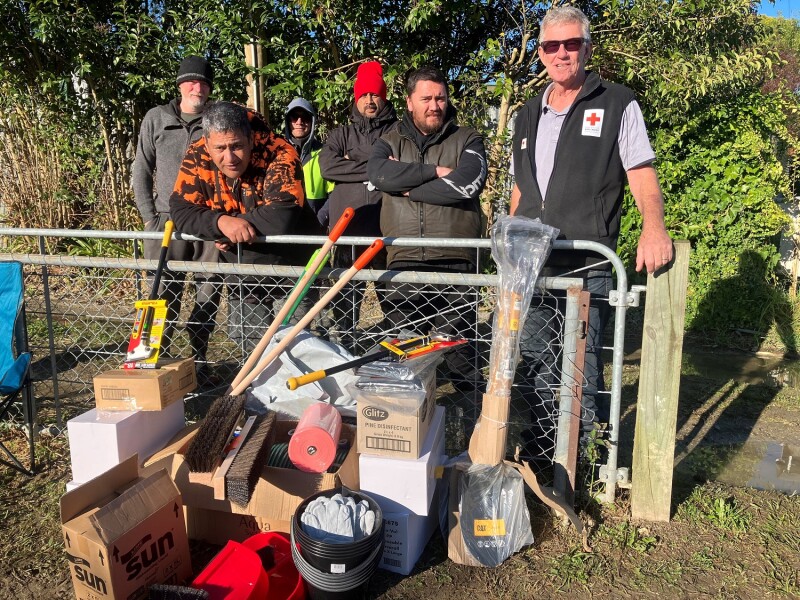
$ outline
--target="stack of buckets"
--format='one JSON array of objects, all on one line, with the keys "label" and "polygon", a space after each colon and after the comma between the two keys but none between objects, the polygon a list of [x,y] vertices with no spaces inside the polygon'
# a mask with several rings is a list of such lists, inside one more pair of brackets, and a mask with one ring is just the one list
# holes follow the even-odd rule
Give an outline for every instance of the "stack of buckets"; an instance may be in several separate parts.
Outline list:
[{"label": "stack of buckets", "polygon": [[[370,580],[378,566],[383,553],[384,540],[383,517],[381,509],[373,499],[366,495],[342,487],[320,492],[305,499],[299,506],[291,522],[292,555],[297,569],[307,584],[308,597],[314,600],[355,600],[366,597]],[[308,536],[302,529],[301,516],[310,503],[320,497],[332,497],[339,492],[344,497],[352,496],[356,503],[365,500],[375,515],[375,527],[371,534],[357,541],[342,543],[327,543]]]}]

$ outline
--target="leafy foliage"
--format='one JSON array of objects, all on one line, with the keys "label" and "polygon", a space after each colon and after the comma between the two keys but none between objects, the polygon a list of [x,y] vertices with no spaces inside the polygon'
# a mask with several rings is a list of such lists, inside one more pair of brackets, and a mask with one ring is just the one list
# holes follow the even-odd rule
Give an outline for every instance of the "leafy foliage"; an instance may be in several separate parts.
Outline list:
[{"label": "leafy foliage", "polygon": [[[511,184],[508,172],[510,128],[515,112],[547,83],[536,50],[540,19],[550,4],[507,0],[366,0],[358,4],[341,0],[294,0],[290,2],[239,0],[110,0],[22,0],[0,4],[0,57],[0,162],[4,167],[0,183],[7,223],[20,226],[139,228],[129,181],[139,126],[146,110],[175,96],[174,74],[181,56],[191,53],[207,56],[216,70],[213,98],[245,101],[247,75],[259,78],[266,88],[264,112],[279,130],[285,105],[301,94],[318,106],[322,134],[348,119],[354,72],[363,60],[379,59],[384,65],[389,97],[402,111],[404,75],[409,68],[429,63],[444,69],[451,77],[451,95],[461,121],[484,132],[490,159],[490,175],[484,198],[487,229],[497,212],[504,212]],[[632,87],[641,102],[659,160],[658,167],[666,198],[666,223],[673,235],[693,242],[688,320],[695,329],[723,337],[733,329],[767,330],[785,310],[775,243],[788,224],[774,199],[790,198],[797,126],[797,24],[758,17],[751,0],[595,0],[576,3],[591,17],[595,52],[590,66],[606,78]],[[641,222],[630,197],[626,203],[620,252],[628,260],[634,252]],[[261,60],[251,69],[245,65],[245,47],[257,43]],[[719,299],[731,283],[736,302]]]},{"label": "leafy foliage", "polygon": [[[596,61],[603,76],[626,83],[637,91],[658,157],[657,166],[665,197],[667,228],[676,239],[687,239],[693,244],[687,318],[692,328],[723,340],[738,328],[764,333],[782,318],[778,305],[786,305],[779,287],[779,256],[777,241],[789,222],[775,200],[791,197],[791,180],[782,163],[788,147],[795,147],[798,141],[787,127],[787,116],[798,107],[796,99],[762,90],[762,84],[781,59],[765,47],[765,28],[748,0],[698,1],[674,3],[646,0],[622,9],[618,3],[601,1]],[[635,252],[641,222],[632,199],[627,197],[623,220],[623,231],[619,251],[629,265]],[[794,350],[793,335],[785,335],[785,347]]]}]

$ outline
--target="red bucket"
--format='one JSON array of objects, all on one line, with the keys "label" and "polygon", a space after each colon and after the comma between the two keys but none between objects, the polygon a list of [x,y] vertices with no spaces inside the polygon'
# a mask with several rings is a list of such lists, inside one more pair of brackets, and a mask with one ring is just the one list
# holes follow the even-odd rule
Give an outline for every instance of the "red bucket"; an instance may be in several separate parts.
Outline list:
[{"label": "red bucket", "polygon": [[262,565],[261,557],[254,550],[234,541],[229,541],[226,545],[194,580],[191,586],[207,591],[211,600],[264,600],[270,593],[270,580]]},{"label": "red bucket", "polygon": [[304,582],[296,568],[291,553],[291,547],[288,535],[280,532],[262,532],[248,538],[242,544],[256,552],[260,551],[268,545],[272,548],[274,566],[267,571],[269,579],[269,600],[305,600],[306,594]]}]

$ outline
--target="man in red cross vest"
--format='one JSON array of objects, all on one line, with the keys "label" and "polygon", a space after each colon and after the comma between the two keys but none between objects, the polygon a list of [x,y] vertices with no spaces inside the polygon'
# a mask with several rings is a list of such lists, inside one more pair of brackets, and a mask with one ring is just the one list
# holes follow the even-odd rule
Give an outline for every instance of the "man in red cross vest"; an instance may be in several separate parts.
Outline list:
[{"label": "man in red cross vest", "polygon": [[[563,239],[596,241],[616,251],[626,181],[643,219],[636,259],[636,269],[651,273],[667,265],[673,257],[672,242],[664,225],[664,202],[654,165],[655,158],[641,112],[631,89],[602,80],[596,72],[585,70],[592,50],[588,18],[576,7],[564,6],[550,10],[541,23],[538,53],[552,82],[536,97],[526,103],[517,117],[513,143],[513,171],[515,180],[509,213],[536,218],[559,229]],[[612,286],[611,267],[597,252],[554,252],[541,275],[581,276],[592,295],[584,376],[582,423],[586,433],[595,422],[608,422],[609,404],[604,385],[601,353],[604,330],[610,314],[608,296]],[[544,421],[557,411],[553,389],[559,377],[552,342],[552,318],[564,308],[559,302],[531,309],[521,339],[524,374],[533,382],[534,421]],[[547,424],[531,431],[531,441],[539,440],[532,453],[552,448],[553,439],[541,441]]]}]

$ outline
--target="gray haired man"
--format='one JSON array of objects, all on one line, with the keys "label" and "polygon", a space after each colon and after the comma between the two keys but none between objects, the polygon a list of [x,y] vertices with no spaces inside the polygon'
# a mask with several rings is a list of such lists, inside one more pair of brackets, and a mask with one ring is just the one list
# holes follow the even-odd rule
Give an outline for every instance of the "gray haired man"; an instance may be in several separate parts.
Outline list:
[{"label": "gray haired man", "polygon": [[[203,57],[187,56],[180,64],[176,80],[181,97],[148,111],[141,125],[132,180],[136,202],[144,224],[144,230],[150,232],[163,231],[166,222],[170,217],[169,201],[184,155],[191,144],[202,136],[202,115],[213,85],[213,73],[210,65]],[[220,278],[195,272],[195,301],[187,326],[189,341],[200,372],[204,369],[209,339],[213,329],[220,296]],[[168,315],[162,342],[162,352],[169,355],[173,326],[180,312],[185,279],[185,273],[165,271],[158,296],[167,300]],[[176,240],[170,244],[167,260],[218,262],[218,252],[212,242],[192,242]],[[161,240],[146,240],[144,247],[145,258],[158,259]]]}]

